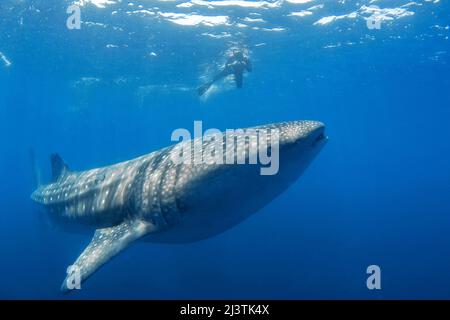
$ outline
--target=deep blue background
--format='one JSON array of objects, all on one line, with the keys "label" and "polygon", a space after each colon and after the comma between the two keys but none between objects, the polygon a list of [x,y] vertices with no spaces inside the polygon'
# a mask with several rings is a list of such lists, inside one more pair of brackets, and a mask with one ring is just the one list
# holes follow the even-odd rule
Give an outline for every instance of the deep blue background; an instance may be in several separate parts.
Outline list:
[{"label": "deep blue background", "polygon": [[[1,12],[2,17],[0,50],[14,63],[9,67],[0,66],[0,262],[0,298],[397,298],[450,298],[450,142],[450,79],[448,30],[437,31],[430,26],[448,24],[449,6],[442,4],[420,9],[414,17],[378,30],[355,28],[315,27],[309,19],[304,23],[279,19],[289,29],[279,33],[248,32],[238,39],[251,49],[254,70],[245,80],[244,89],[219,92],[205,101],[199,100],[194,91],[178,91],[180,87],[193,88],[200,83],[201,65],[220,60],[229,43],[199,36],[203,27],[183,28],[164,22],[147,25],[145,19],[113,18],[92,6],[86,9],[91,20],[119,24],[132,33],[83,27],[79,32],[65,29],[65,3],[35,1],[39,14],[22,4]],[[225,129],[288,120],[318,119],[326,124],[329,143],[300,180],[285,193],[242,224],[214,238],[188,245],[159,245],[138,242],[105,266],[84,284],[82,291],[65,296],[58,291],[66,269],[89,242],[89,237],[64,233],[48,226],[30,199],[33,183],[28,153],[31,147],[36,151],[44,178],[48,176],[48,155],[57,150],[74,170],[82,170],[133,158],[169,144],[171,131],[180,127],[192,129],[194,120],[203,120],[204,127]],[[380,265],[382,272],[382,291],[367,291],[365,269],[372,264]],[[150,84],[160,86],[140,100],[137,94],[137,87]],[[97,77],[102,80],[90,86],[73,84],[82,77]],[[324,44],[351,40],[356,44],[324,49]],[[128,48],[105,49],[107,43],[128,44]],[[129,80],[125,85],[113,83],[119,76]],[[156,51],[158,56],[151,60],[146,53]],[[374,40],[357,42],[369,34]],[[23,16],[23,26],[16,21]]]}]

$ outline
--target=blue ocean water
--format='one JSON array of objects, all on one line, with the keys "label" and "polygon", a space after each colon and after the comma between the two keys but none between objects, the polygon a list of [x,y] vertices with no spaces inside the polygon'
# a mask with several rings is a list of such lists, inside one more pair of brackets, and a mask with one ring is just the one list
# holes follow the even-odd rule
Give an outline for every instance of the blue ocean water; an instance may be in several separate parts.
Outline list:
[{"label": "blue ocean water", "polygon": [[[267,299],[354,298],[450,298],[450,169],[450,125],[449,4],[445,1],[328,1],[324,0],[258,1],[121,1],[117,0],[49,1],[3,0],[0,5],[0,103],[1,169],[0,200],[0,298],[88,299],[95,298],[181,299],[188,298],[263,298]],[[29,152],[35,150],[44,180],[50,176],[49,155],[56,150],[74,170],[84,170],[127,160],[171,144],[170,135],[175,128],[193,129],[193,120],[202,120],[205,127],[222,129],[301,119],[319,120],[326,124],[329,142],[300,179],[292,187],[255,215],[223,234],[197,243],[178,245],[136,243],[94,274],[80,290],[64,296],[59,290],[67,268],[90,241],[90,236],[66,233],[48,224],[41,210],[29,198],[35,187]],[[232,83],[219,82],[204,99],[198,97],[194,88],[213,76],[232,47],[246,48],[254,70],[245,76],[243,89],[234,89]],[[368,290],[366,267],[374,264],[381,267],[381,290]],[[67,8],[74,3],[81,9],[81,29],[67,29]]]}]

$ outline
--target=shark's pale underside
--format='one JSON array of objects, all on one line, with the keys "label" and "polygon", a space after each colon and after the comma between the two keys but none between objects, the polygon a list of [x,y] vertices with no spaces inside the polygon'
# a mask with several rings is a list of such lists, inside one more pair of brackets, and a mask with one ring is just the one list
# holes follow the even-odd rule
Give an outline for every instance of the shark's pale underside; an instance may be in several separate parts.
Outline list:
[{"label": "shark's pale underside", "polygon": [[[92,240],[73,265],[79,268],[81,280],[85,280],[100,267],[136,240],[141,239],[152,242],[183,243],[204,239],[220,233],[239,223],[271,201],[297,179],[326,142],[323,123],[314,121],[293,121],[253,127],[254,132],[276,130],[279,134],[279,172],[273,175],[260,175],[260,166],[253,164],[204,164],[175,163],[171,157],[177,145],[189,143],[202,145],[204,150],[210,142],[200,139],[185,141],[132,160],[101,168],[80,172],[70,171],[58,155],[52,155],[53,182],[38,188],[32,195],[32,199],[46,208],[52,220],[65,227],[82,226],[95,230]],[[249,147],[247,131],[235,134],[235,144],[245,147],[234,149],[248,159],[255,150]],[[69,291],[66,280],[62,286],[62,291]]]}]

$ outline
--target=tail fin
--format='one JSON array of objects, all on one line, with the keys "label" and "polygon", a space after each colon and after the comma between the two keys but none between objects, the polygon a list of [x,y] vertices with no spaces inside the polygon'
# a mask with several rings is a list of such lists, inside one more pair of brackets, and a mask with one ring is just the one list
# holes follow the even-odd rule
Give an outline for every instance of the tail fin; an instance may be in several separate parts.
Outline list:
[{"label": "tail fin", "polygon": [[33,148],[30,148],[29,151],[29,155],[31,164],[31,168],[33,173],[33,179],[34,187],[38,188],[41,184],[41,174],[39,168],[37,164],[36,156]]}]

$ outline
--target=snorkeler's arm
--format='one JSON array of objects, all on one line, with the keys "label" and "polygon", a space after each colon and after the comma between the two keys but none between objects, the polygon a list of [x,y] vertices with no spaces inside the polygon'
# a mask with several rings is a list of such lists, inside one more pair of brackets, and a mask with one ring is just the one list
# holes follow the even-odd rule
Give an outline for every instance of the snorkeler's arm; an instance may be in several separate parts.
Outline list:
[{"label": "snorkeler's arm", "polygon": [[246,66],[246,70],[249,72],[253,71],[252,70],[252,66],[251,62],[247,57],[245,60]]}]

